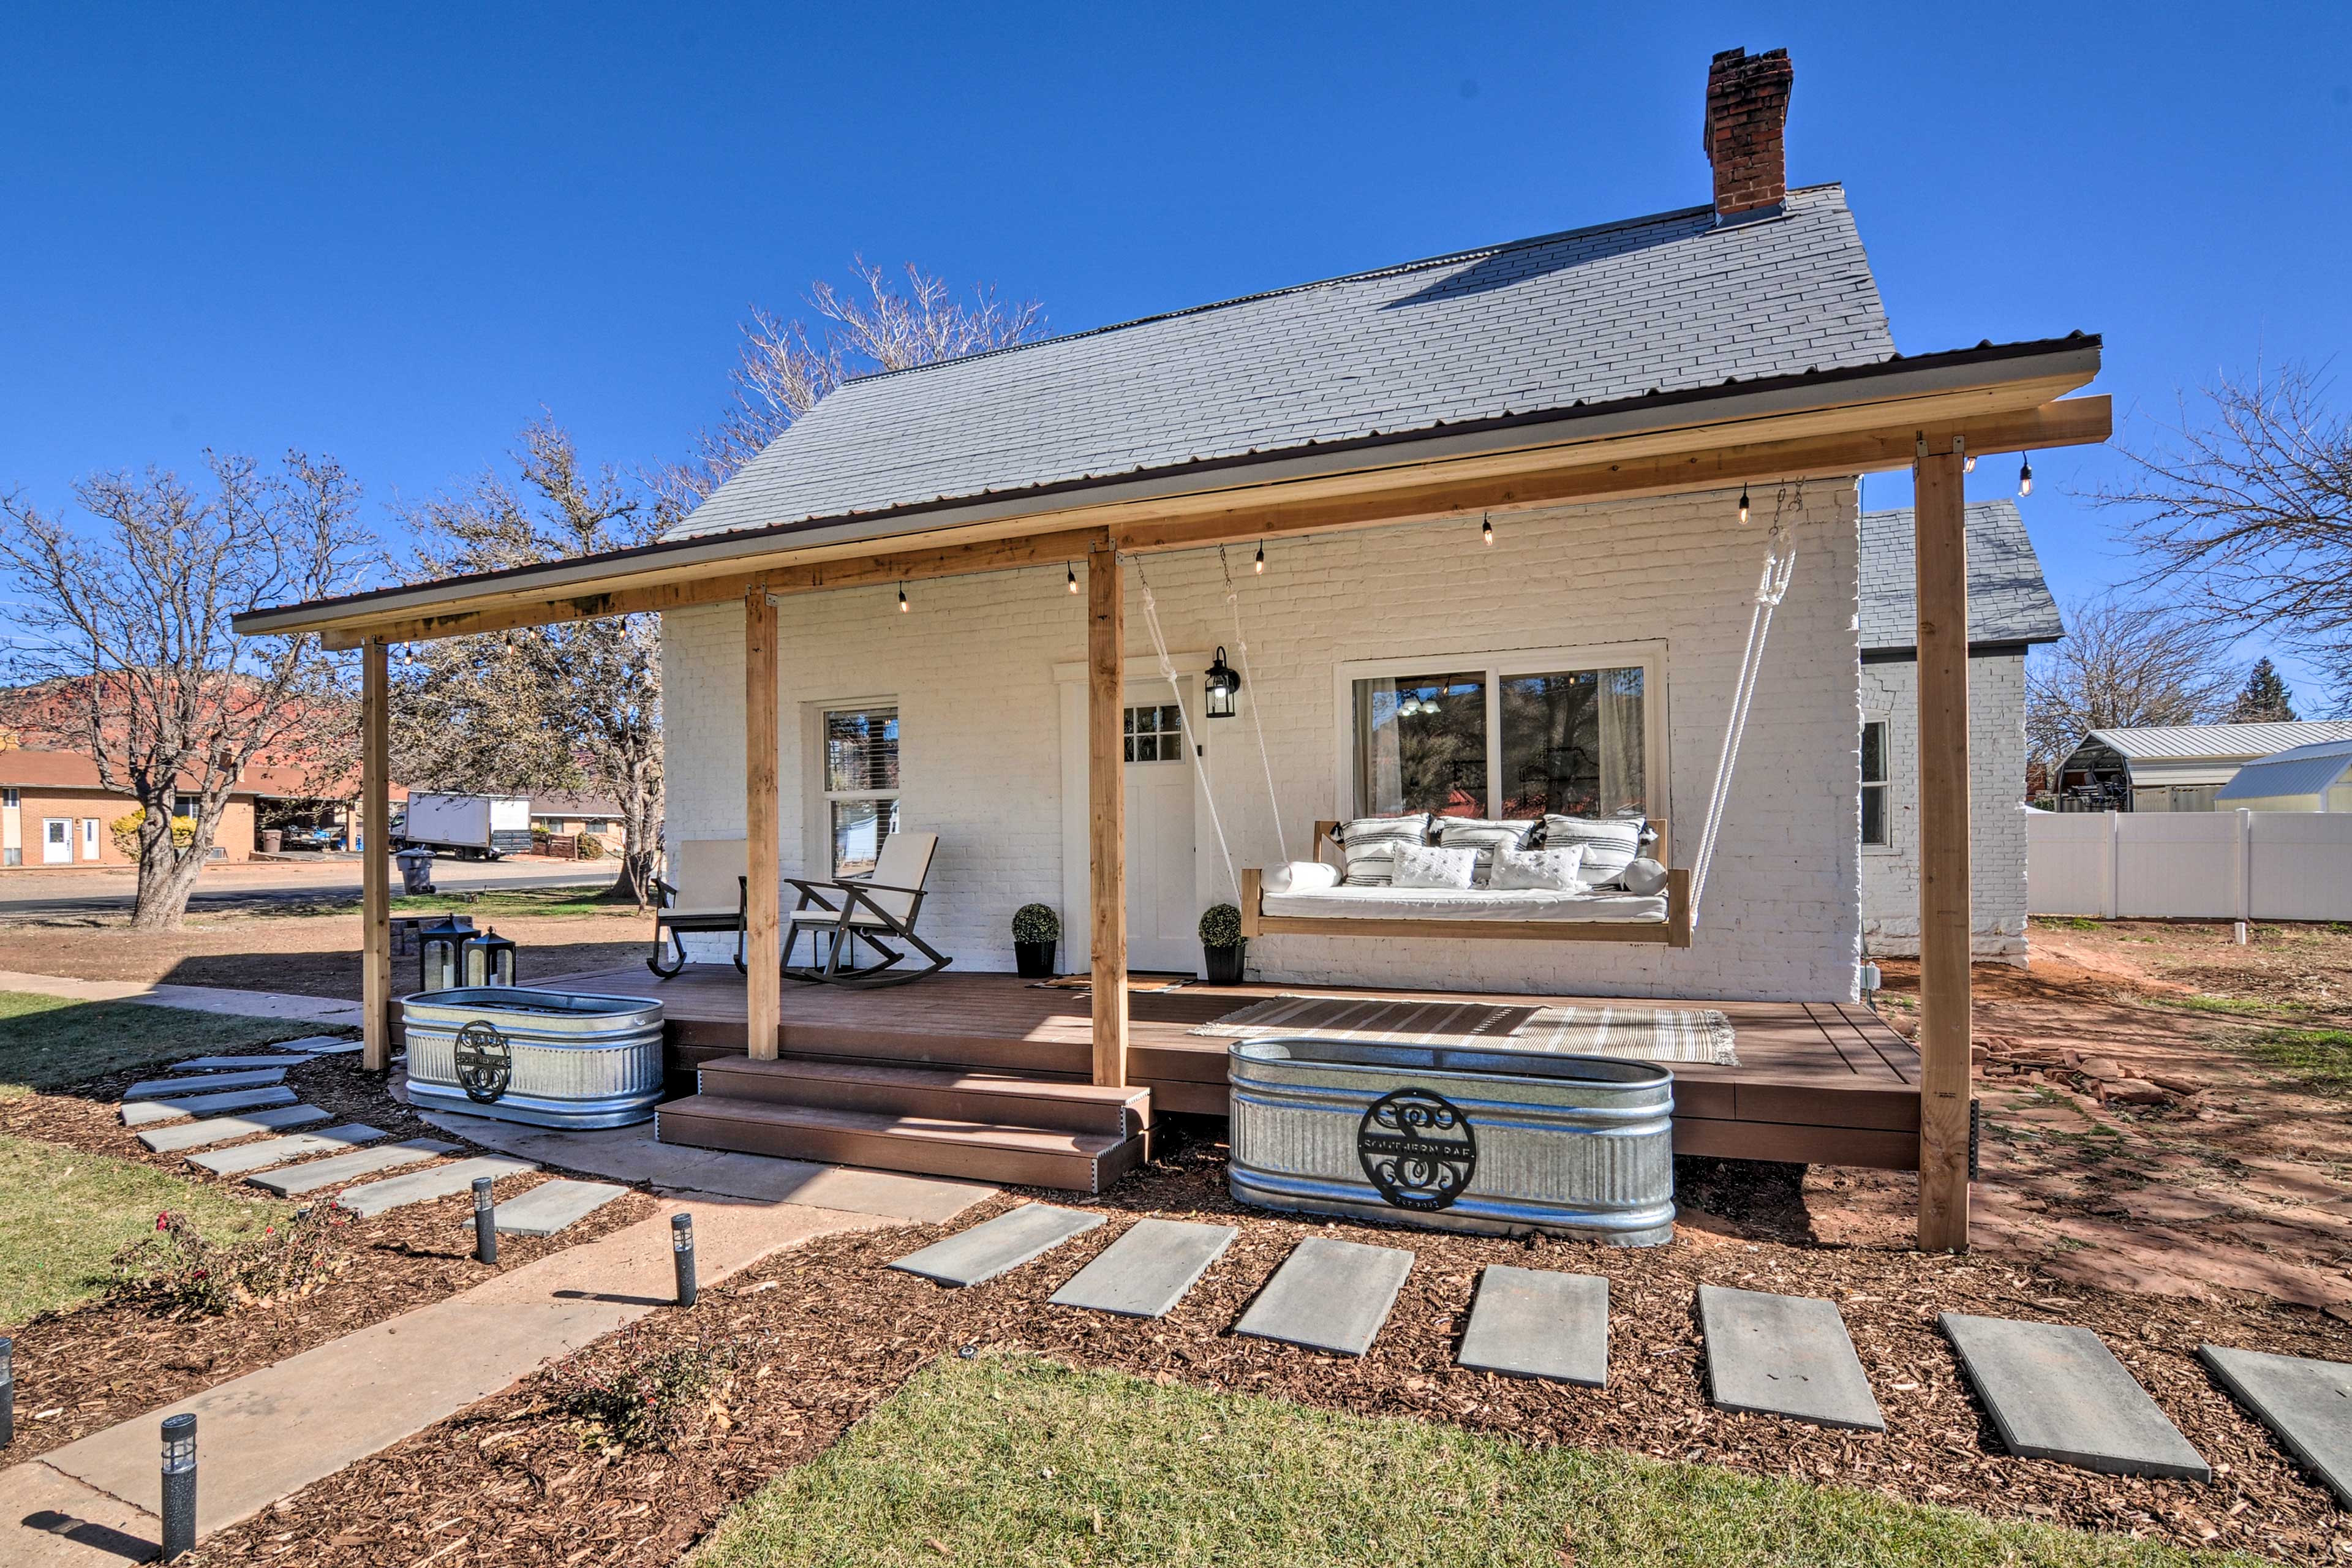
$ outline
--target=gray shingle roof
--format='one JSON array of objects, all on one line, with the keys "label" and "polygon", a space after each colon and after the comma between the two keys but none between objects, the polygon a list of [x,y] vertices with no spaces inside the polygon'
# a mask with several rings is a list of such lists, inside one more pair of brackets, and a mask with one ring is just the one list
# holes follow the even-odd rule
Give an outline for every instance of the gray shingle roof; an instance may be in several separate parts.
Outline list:
[{"label": "gray shingle roof", "polygon": [[849,383],[825,397],[677,527],[672,539],[828,518],[1403,432],[1748,380],[1876,364],[1895,353],[1883,306],[1841,186],[1790,192],[1784,216],[1719,228],[1706,206],[1517,242],[1298,287]]},{"label": "gray shingle roof", "polygon": [[[1967,504],[1965,510],[1969,573],[1970,644],[2049,642],[2064,636],[2062,621],[2015,503],[2004,500]],[[1908,651],[1916,647],[1915,513],[1906,508],[1864,513],[1861,521],[1861,647],[1864,652]]]}]

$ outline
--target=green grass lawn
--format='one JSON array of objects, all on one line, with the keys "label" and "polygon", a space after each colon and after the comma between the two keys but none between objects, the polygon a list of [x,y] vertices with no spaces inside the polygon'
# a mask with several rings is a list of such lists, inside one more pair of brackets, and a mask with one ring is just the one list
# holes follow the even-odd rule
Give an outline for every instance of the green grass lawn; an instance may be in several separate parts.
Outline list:
[{"label": "green grass lawn", "polygon": [[523,916],[559,917],[607,913],[632,907],[607,900],[605,887],[580,887],[576,888],[495,889],[471,895],[446,893],[394,897],[390,907],[395,915],[414,915],[452,911],[475,915],[478,926],[484,916],[509,918]]},{"label": "green grass lawn", "polygon": [[696,1568],[763,1568],[769,1564],[1101,1563],[1215,1564],[1222,1568],[1358,1564],[1614,1568],[1655,1564],[1971,1568],[1975,1565],[2189,1564],[2250,1561],[1909,1504],[1874,1494],[1601,1452],[1528,1447],[1439,1424],[1336,1415],[1258,1397],[1216,1394],[1023,1358],[990,1358],[928,1368],[822,1457],[773,1480],[723,1521],[692,1562]]},{"label": "green grass lawn", "polygon": [[2279,1029],[2268,1031],[2249,1042],[2249,1047],[2257,1058],[2326,1093],[2341,1098],[2352,1098],[2352,1029]]},{"label": "green grass lawn", "polygon": [[85,1152],[58,1144],[0,1134],[0,1329],[10,1328],[44,1310],[68,1309],[104,1293],[110,1258],[152,1231],[158,1215],[168,1209],[188,1214],[206,1237],[222,1240],[242,1229],[291,1214],[291,1205],[247,1200],[226,1188],[199,1184],[131,1161]]},{"label": "green grass lawn", "polygon": [[25,993],[0,992],[0,1100],[83,1082],[114,1072],[201,1055],[252,1048],[282,1040],[350,1032],[302,1021],[241,1017],[126,1002],[88,1002]]}]

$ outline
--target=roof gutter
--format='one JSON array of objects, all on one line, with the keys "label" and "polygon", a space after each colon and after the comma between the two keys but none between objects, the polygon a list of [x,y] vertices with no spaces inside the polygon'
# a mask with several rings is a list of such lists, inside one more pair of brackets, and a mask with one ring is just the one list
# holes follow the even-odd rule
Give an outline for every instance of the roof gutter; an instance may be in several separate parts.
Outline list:
[{"label": "roof gutter", "polygon": [[1121,502],[1149,501],[1445,460],[1537,450],[1865,405],[1874,406],[2033,381],[2090,382],[2100,369],[2100,339],[2078,334],[2066,339],[1972,349],[1755,382],[1496,417],[1463,426],[1385,434],[1234,458],[1194,461],[1160,469],[696,536],[556,562],[245,612],[232,622],[240,636],[280,635],[318,630],[362,614],[372,620],[436,612],[483,594],[543,594],[551,600],[608,589],[656,572],[674,577],[772,558],[777,564],[799,552],[1032,518],[1049,530],[1058,514]]}]

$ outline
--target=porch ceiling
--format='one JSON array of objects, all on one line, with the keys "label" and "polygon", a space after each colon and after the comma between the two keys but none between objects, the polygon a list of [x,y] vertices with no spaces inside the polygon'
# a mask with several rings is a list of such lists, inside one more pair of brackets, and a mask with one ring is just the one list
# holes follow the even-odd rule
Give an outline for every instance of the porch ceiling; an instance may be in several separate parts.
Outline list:
[{"label": "porch ceiling", "polygon": [[1105,542],[1126,553],[1197,548],[1230,540],[1385,525],[1490,510],[1722,488],[1741,482],[1846,475],[1910,466],[1923,450],[1948,453],[1960,441],[1971,455],[2097,443],[2112,433],[2107,397],[2066,398],[2098,374],[2100,340],[2077,338],[1893,361],[1861,370],[1741,384],[1720,395],[1637,398],[1395,441],[1381,439],[1184,468],[1161,474],[698,538],[531,567],[249,612],[235,619],[241,635],[320,632],[330,647],[352,647],[371,637],[405,642],[736,599],[761,588],[782,595],[1074,562]]}]

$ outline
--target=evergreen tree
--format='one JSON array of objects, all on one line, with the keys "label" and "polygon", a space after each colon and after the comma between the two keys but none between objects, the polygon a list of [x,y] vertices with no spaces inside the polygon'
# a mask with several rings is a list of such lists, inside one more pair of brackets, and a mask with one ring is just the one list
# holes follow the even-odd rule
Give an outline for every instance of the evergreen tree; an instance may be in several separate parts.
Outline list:
[{"label": "evergreen tree", "polygon": [[2294,721],[2297,716],[2292,703],[2291,692],[2269,658],[2263,656],[2253,665],[2229,716],[2231,722],[2270,722]]}]

